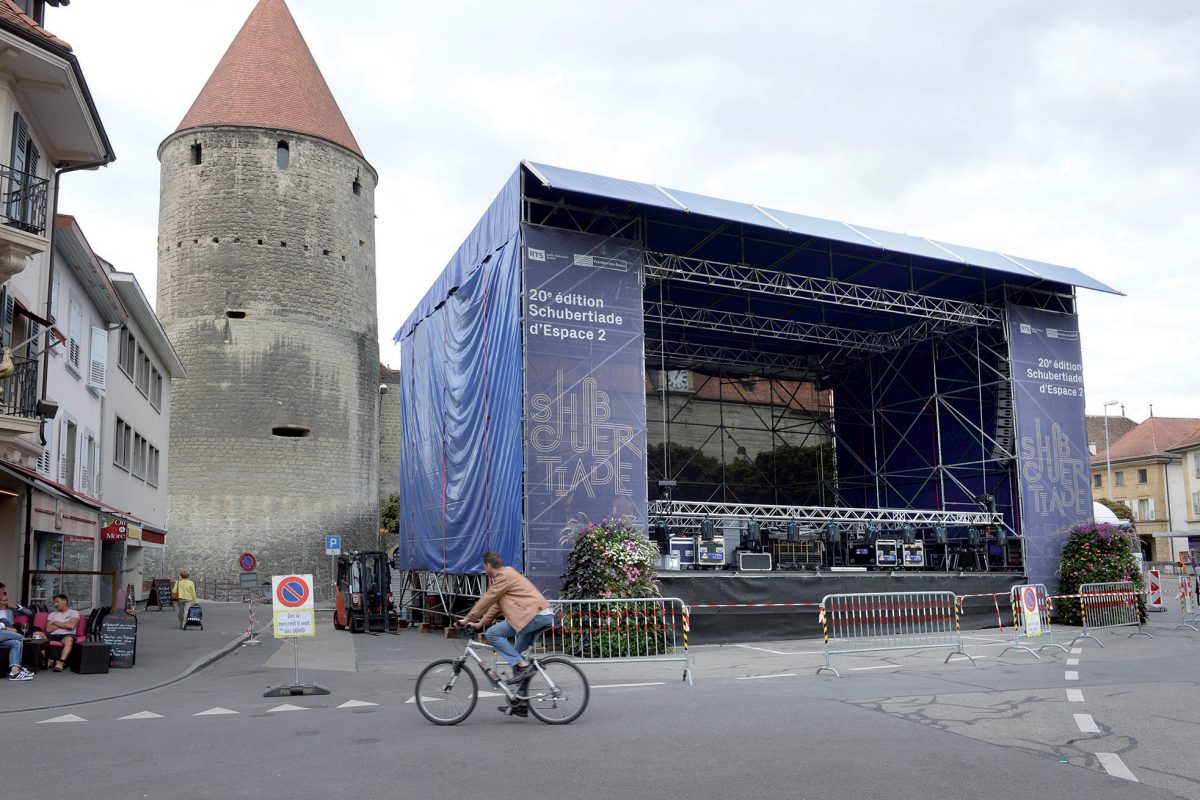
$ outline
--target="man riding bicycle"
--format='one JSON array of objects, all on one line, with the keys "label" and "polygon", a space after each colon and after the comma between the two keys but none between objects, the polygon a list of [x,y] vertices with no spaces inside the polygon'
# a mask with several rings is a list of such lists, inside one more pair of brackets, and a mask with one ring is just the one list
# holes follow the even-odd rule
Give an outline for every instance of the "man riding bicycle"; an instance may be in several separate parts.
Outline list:
[{"label": "man riding bicycle", "polygon": [[[536,672],[522,655],[539,632],[552,625],[554,617],[548,601],[528,579],[512,568],[505,566],[503,558],[497,552],[488,551],[482,557],[484,569],[491,582],[489,589],[461,620],[461,626],[486,627],[486,636],[489,642],[512,667],[513,676],[506,682],[511,685],[524,683]],[[521,716],[527,715],[527,706],[521,704],[511,709],[511,713]],[[502,613],[504,620],[490,624]],[[509,642],[509,637],[515,637],[515,645]],[[477,619],[481,620],[476,626],[472,621]]]}]

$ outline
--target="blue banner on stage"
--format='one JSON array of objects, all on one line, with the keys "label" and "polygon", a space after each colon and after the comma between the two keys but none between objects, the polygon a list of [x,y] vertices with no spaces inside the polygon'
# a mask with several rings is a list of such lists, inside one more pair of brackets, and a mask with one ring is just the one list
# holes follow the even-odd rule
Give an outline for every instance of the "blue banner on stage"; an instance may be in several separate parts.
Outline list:
[{"label": "blue banner on stage", "polygon": [[1091,520],[1090,457],[1087,442],[1081,348],[1077,316],[1009,304],[1010,351],[1013,374],[1015,427],[1020,484],[1022,531],[1026,543],[1027,572],[1030,582],[1056,586],[1056,573],[1064,544],[1063,531],[1074,523]]},{"label": "blue banner on stage", "polygon": [[557,594],[572,542],[564,540],[572,522],[597,522],[610,517],[630,516],[644,529],[647,491],[645,453],[646,405],[640,246],[607,237],[523,225],[524,267],[525,417],[526,573],[542,590]]}]

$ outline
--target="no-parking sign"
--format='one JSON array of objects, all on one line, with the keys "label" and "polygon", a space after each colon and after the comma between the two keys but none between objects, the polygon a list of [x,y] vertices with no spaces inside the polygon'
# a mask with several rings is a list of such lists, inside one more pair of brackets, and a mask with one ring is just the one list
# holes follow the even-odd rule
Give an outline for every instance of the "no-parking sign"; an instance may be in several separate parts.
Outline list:
[{"label": "no-parking sign", "polygon": [[1019,587],[1019,594],[1023,624],[1026,636],[1041,636],[1039,600],[1036,587],[1031,585],[1024,585]]},{"label": "no-parking sign", "polygon": [[312,590],[313,579],[311,574],[299,575],[272,576],[272,608],[274,628],[274,636],[278,638],[308,636],[315,636],[315,615]]}]

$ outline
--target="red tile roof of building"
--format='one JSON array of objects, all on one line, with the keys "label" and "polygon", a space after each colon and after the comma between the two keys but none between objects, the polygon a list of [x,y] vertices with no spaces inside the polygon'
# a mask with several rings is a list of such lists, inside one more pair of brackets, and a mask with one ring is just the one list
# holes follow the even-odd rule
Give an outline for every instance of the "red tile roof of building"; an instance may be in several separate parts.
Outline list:
[{"label": "red tile roof of building", "polygon": [[[1113,461],[1135,459],[1166,455],[1168,450],[1200,433],[1200,418],[1186,418],[1151,417],[1113,443],[1109,457]],[[1092,458],[1092,463],[1103,463],[1105,459],[1103,452]]]},{"label": "red tile roof of building", "polygon": [[361,151],[303,37],[283,0],[260,0],[231,44],[177,129],[225,125],[286,130],[322,138],[362,155]]},{"label": "red tile roof of building", "polygon": [[0,18],[16,27],[22,29],[38,38],[68,51],[72,50],[71,46],[65,41],[53,35],[25,13],[11,0],[0,0]]},{"label": "red tile roof of building", "polygon": [[1191,435],[1171,446],[1169,449],[1175,451],[1186,449],[1192,449],[1200,447],[1200,428],[1197,428]]}]

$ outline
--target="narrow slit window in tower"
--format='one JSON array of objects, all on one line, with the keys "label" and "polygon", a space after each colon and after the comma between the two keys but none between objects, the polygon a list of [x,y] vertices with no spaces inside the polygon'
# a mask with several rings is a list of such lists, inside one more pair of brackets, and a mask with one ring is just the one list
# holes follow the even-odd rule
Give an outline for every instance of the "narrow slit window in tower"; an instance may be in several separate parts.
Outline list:
[{"label": "narrow slit window in tower", "polygon": [[361,195],[361,184],[359,179],[356,175],[352,185],[352,190],[354,195]]},{"label": "narrow slit window in tower", "polygon": [[272,435],[285,438],[306,438],[311,436],[311,429],[300,426],[290,424],[286,425],[276,426],[272,428]]},{"label": "narrow slit window in tower", "polygon": [[230,319],[245,319],[248,313],[244,310],[226,310],[226,317]]},{"label": "narrow slit window in tower", "polygon": [[200,143],[191,144],[191,156],[193,165],[198,165],[202,163],[202,146]]},{"label": "narrow slit window in tower", "polygon": [[287,170],[289,165],[289,146],[287,142],[280,140],[277,145],[277,165],[280,170]]}]

